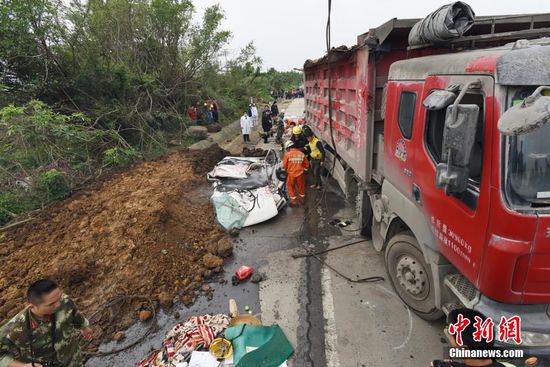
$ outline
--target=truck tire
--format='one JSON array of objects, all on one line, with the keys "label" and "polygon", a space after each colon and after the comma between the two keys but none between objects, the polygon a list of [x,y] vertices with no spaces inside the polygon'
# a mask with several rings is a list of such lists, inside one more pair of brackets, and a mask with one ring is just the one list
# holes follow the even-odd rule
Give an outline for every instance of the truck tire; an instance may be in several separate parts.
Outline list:
[{"label": "truck tire", "polygon": [[372,238],[373,212],[371,204],[370,199],[366,191],[363,191],[362,195],[363,195],[361,202],[361,229],[360,234],[368,238]]},{"label": "truck tire", "polygon": [[385,253],[385,264],[388,275],[394,289],[400,298],[420,317],[425,320],[435,320],[440,319],[444,313],[435,306],[435,286],[430,266],[425,262],[423,254],[419,247],[418,243],[413,234],[407,231],[397,234],[389,240]]}]

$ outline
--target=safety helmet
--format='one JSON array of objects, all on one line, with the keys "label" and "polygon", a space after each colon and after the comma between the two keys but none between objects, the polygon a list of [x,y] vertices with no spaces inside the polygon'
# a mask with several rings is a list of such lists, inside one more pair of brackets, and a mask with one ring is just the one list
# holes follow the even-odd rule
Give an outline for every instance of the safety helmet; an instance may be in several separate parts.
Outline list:
[{"label": "safety helmet", "polygon": [[292,134],[297,135],[301,134],[302,133],[302,129],[298,126],[294,126],[292,129]]},{"label": "safety helmet", "polygon": [[290,140],[286,141],[284,145],[285,149],[288,149],[294,146],[294,142]]},{"label": "safety helmet", "polygon": [[314,135],[313,132],[309,126],[305,125],[303,127],[303,134],[306,138]]}]

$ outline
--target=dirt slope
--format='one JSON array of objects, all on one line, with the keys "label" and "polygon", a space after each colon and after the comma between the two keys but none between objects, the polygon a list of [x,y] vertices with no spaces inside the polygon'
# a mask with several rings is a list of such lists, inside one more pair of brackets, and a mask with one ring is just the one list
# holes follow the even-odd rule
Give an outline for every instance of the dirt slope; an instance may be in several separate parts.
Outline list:
[{"label": "dirt slope", "polygon": [[[70,199],[45,208],[34,221],[0,234],[0,324],[5,321],[23,307],[25,290],[30,283],[42,277],[50,277],[59,282],[65,292],[69,294],[85,314],[91,315],[105,303],[119,295],[151,295],[165,305],[174,297],[191,298],[205,276],[222,269],[205,263],[203,258],[208,252],[219,256],[219,244],[227,249],[228,242],[222,230],[215,223],[212,207],[203,194],[201,198],[196,194],[208,189],[204,174],[227,153],[217,147],[207,151],[174,153],[160,160],[141,163],[127,172],[117,174],[101,183],[97,183],[77,193]],[[97,317],[99,335],[94,345],[103,337],[110,338],[114,331],[122,330],[136,320],[141,303],[126,303],[116,312],[121,317],[114,323],[109,316]]]}]

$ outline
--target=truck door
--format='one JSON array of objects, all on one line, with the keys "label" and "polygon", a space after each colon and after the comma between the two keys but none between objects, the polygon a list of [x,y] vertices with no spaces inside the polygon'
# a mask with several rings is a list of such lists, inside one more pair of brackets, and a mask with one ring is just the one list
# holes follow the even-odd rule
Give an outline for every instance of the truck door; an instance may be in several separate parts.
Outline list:
[{"label": "truck door", "polygon": [[444,190],[436,187],[436,165],[442,162],[442,148],[446,109],[428,110],[422,105],[418,127],[421,132],[422,144],[417,151],[415,157],[415,171],[418,173],[414,176],[413,183],[418,191],[419,200],[416,201],[422,208],[430,224],[438,246],[441,253],[456,266],[463,275],[476,285],[481,261],[488,223],[491,156],[490,157],[493,125],[493,110],[494,80],[491,76],[471,75],[467,76],[431,76],[427,78],[423,91],[422,100],[435,90],[447,89],[452,85],[458,86],[457,95],[469,81],[481,80],[481,88],[468,90],[460,104],[477,104],[480,109],[469,173],[468,186],[464,193],[446,195]]},{"label": "truck door", "polygon": [[385,175],[387,179],[408,197],[412,197],[411,186],[413,185],[414,173],[414,159],[415,151],[413,147],[416,141],[421,137],[416,133],[419,127],[414,125],[422,106],[422,83],[416,82],[391,82],[388,84],[386,106],[387,106],[386,131],[390,132],[389,138],[385,143]]}]

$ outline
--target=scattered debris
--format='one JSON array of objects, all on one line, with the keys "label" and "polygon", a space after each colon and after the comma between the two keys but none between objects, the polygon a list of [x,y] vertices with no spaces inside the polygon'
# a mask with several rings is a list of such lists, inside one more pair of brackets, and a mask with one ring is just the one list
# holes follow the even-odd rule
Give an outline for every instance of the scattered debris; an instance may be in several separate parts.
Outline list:
[{"label": "scattered debris", "polygon": [[225,337],[230,340],[233,346],[233,360],[235,366],[278,366],[283,365],[294,352],[293,348],[283,332],[278,325],[266,326],[255,326],[244,324],[229,327],[225,332]]},{"label": "scattered debris", "polygon": [[223,258],[226,258],[231,256],[233,252],[233,243],[227,239],[226,238],[222,238],[217,242],[216,246],[215,251],[210,251]]},{"label": "scattered debris", "polygon": [[222,265],[223,264],[223,260],[217,256],[210,253],[208,253],[203,256],[202,261],[205,266],[209,269],[213,269],[218,267]]},{"label": "scattered debris", "polygon": [[185,295],[181,297],[181,300],[184,305],[187,306],[191,305],[193,302],[194,301],[192,296],[190,295]]},{"label": "scattered debris", "polygon": [[166,292],[163,292],[159,294],[159,302],[161,306],[165,308],[170,308],[173,304],[173,299],[175,298]]},{"label": "scattered debris", "polygon": [[256,273],[252,275],[251,280],[252,283],[259,283],[265,280],[265,276],[262,274]]},{"label": "scattered debris", "polygon": [[114,334],[112,338],[114,341],[119,342],[125,339],[126,337],[125,333],[121,331],[119,331]]},{"label": "scattered debris", "polygon": [[226,359],[232,356],[232,346],[231,342],[226,339],[222,338],[218,338],[213,340],[210,346],[209,351],[216,359]]},{"label": "scattered debris", "polygon": [[138,316],[140,321],[143,322],[148,321],[152,316],[152,312],[148,310],[140,310]]},{"label": "scattered debris", "polygon": [[245,265],[242,265],[236,272],[235,274],[238,280],[241,281],[247,278],[252,275],[254,271],[253,268],[250,267]]},{"label": "scattered debris", "polygon": [[199,350],[203,348],[208,348],[214,339],[220,335],[230,324],[230,320],[228,316],[223,314],[196,316],[190,318],[186,321],[175,326],[168,332],[162,344],[162,348],[153,352],[139,363],[139,367],[174,367],[179,363],[187,361],[191,358],[191,352]]},{"label": "scattered debris", "polygon": [[346,227],[353,223],[353,221],[351,220],[346,220],[344,221],[340,219],[336,218],[329,222],[330,225],[335,226],[342,227],[340,228]]},{"label": "scattered debris", "polygon": [[232,284],[233,286],[237,286],[240,282],[236,276],[232,276]]}]

